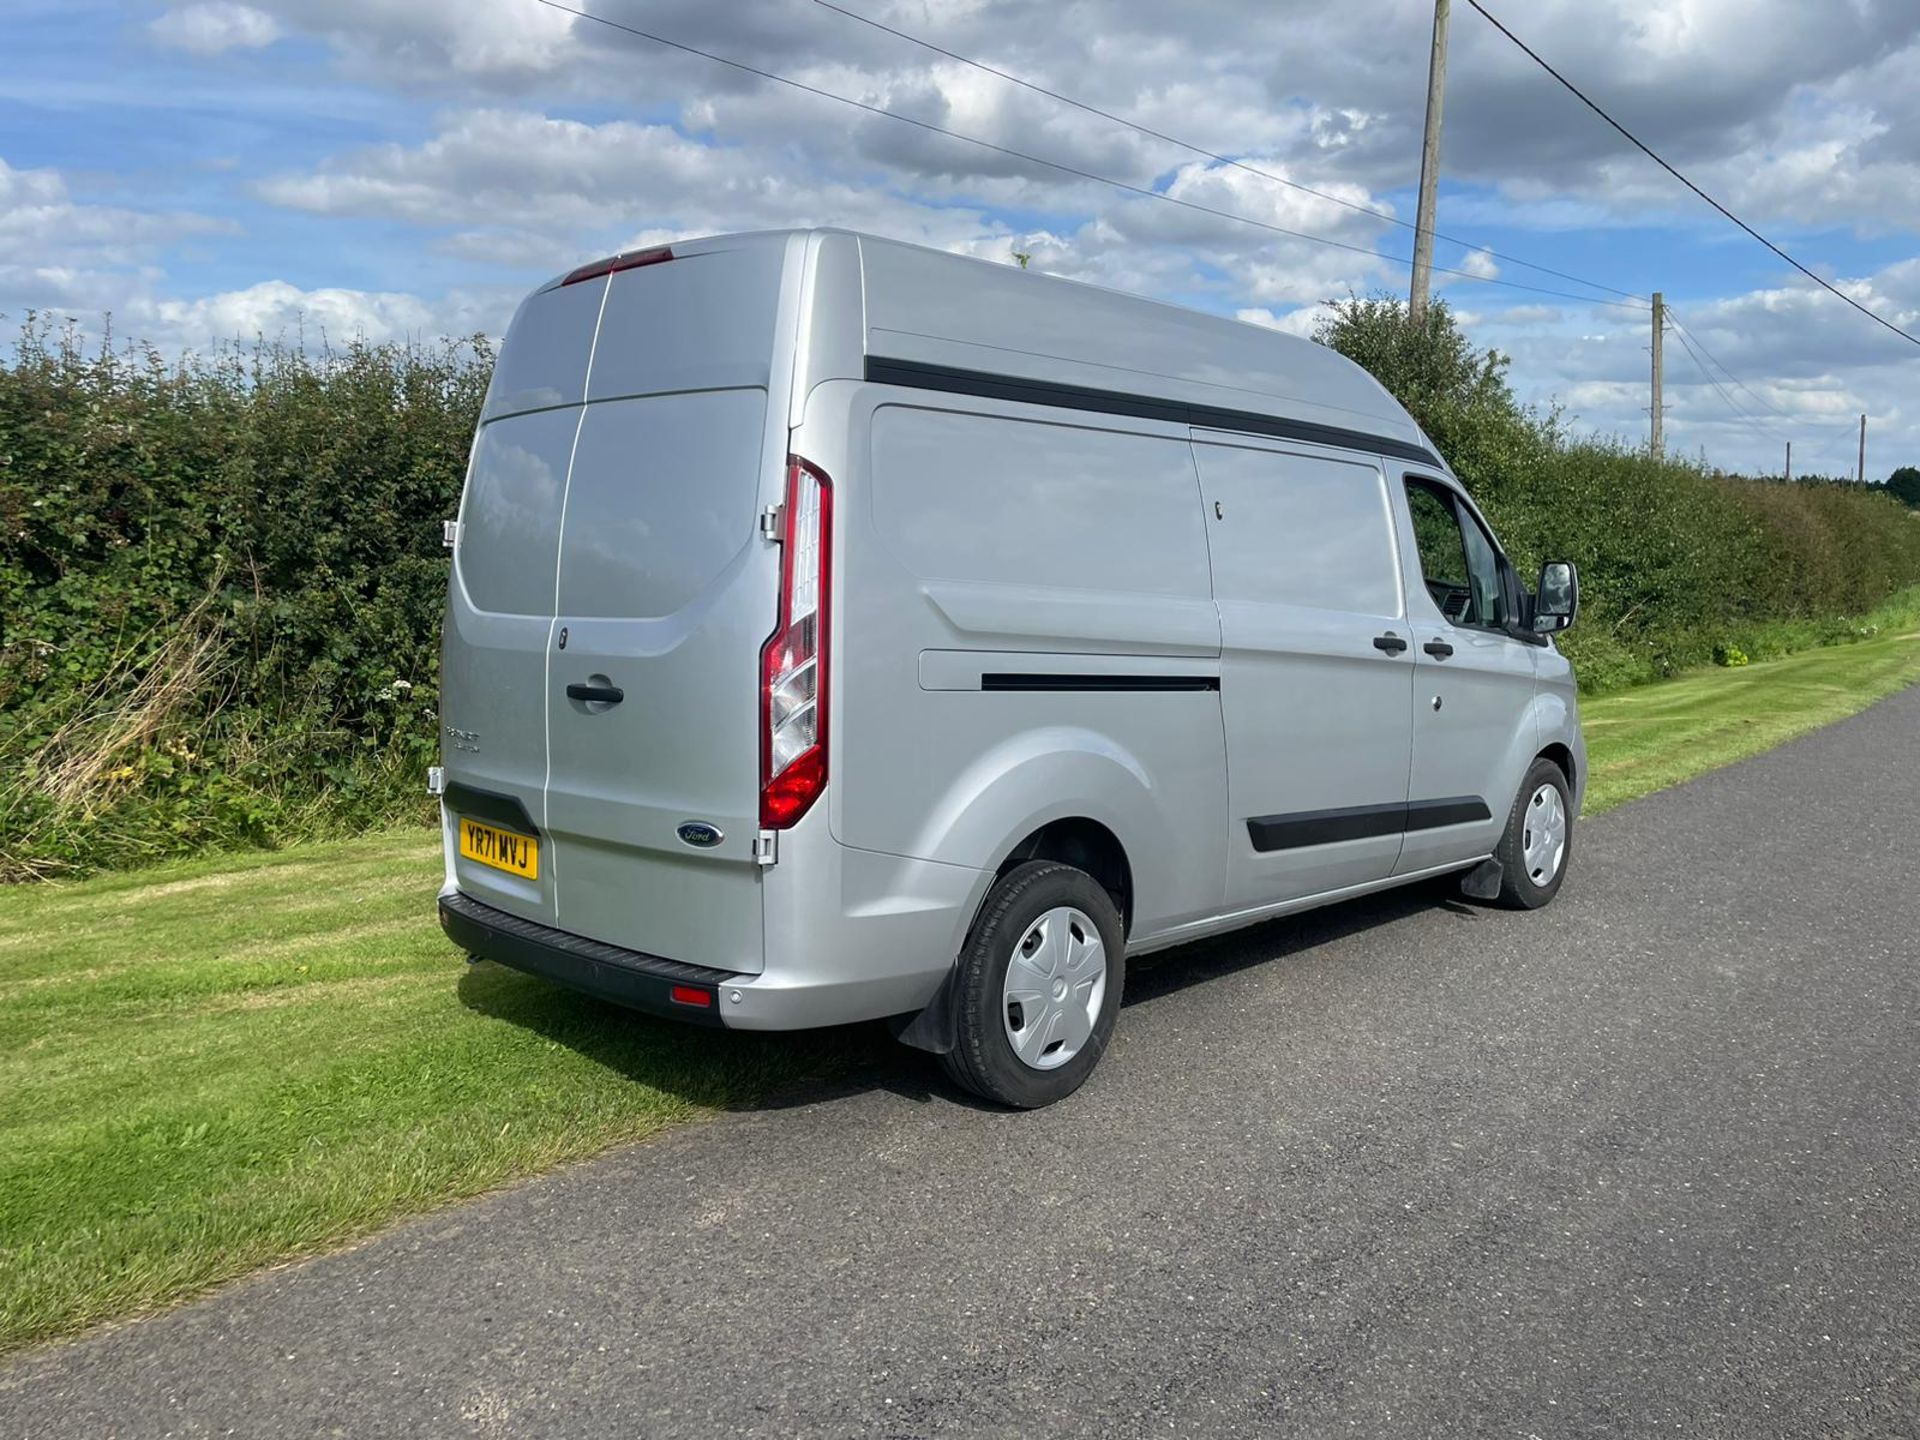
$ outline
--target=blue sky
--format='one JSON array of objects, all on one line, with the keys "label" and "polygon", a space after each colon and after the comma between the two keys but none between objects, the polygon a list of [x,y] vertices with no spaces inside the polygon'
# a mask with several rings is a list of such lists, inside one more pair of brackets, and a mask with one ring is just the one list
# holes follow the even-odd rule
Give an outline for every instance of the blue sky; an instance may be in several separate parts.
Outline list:
[{"label": "blue sky", "polygon": [[[14,0],[0,29],[0,312],[42,310],[182,349],[257,335],[499,333],[518,294],[553,271],[636,240],[799,223],[840,223],[999,259],[1026,249],[1039,267],[1306,333],[1325,298],[1405,286],[1405,267],[1143,199],[784,90],[523,0],[225,0],[116,4]],[[1776,469],[1785,439],[1795,439],[1796,468],[1851,469],[1853,416],[1871,414],[1870,475],[1920,460],[1920,353],[1807,283],[1637,155],[1463,5],[1455,13],[1440,226],[1510,259],[1442,243],[1438,260],[1499,280],[1616,299],[1514,263],[1526,258],[1639,295],[1663,289],[1718,388],[1669,336],[1669,444],[1735,470]],[[1920,317],[1920,5],[1869,0],[1682,0],[1667,5],[1506,0],[1502,17],[1698,181],[1853,295],[1912,330]],[[1413,213],[1431,0],[1350,0],[1345,4],[848,0],[848,8],[1272,172],[1408,219]],[[963,132],[1201,204],[1398,256],[1411,233],[1080,113],[802,0],[608,0],[594,11]],[[1456,279],[1442,290],[1481,341],[1512,353],[1516,388],[1590,428],[1635,439],[1645,435],[1647,318],[1639,311]]]}]

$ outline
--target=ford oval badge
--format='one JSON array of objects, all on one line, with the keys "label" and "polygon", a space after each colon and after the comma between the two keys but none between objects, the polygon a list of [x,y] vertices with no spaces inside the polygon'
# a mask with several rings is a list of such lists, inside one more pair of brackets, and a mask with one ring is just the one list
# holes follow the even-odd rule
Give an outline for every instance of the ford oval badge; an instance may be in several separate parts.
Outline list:
[{"label": "ford oval badge", "polygon": [[724,837],[722,832],[714,826],[704,822],[690,821],[679,825],[677,832],[679,838],[689,845],[701,848],[711,848],[720,844]]}]

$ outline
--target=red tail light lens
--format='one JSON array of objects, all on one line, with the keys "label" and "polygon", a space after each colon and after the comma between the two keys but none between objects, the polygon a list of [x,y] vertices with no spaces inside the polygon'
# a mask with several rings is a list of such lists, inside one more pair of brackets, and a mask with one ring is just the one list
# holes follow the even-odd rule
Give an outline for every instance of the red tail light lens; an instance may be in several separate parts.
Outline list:
[{"label": "red tail light lens", "polygon": [[621,271],[671,260],[673,256],[670,247],[658,247],[605,258],[582,266],[567,274],[561,282],[563,286],[610,275]]},{"label": "red tail light lens", "polygon": [[789,828],[807,812],[827,783],[828,703],[828,645],[830,605],[831,482],[825,474],[798,457],[789,457],[783,524],[778,624],[762,650],[761,779],[760,825],[769,829]]}]

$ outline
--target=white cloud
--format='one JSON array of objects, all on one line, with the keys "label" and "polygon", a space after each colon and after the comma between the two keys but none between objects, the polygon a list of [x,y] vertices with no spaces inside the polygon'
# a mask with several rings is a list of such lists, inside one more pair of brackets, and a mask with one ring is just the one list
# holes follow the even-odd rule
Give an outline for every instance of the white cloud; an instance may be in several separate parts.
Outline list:
[{"label": "white cloud", "polygon": [[1234,317],[1242,322],[1259,325],[1303,338],[1311,338],[1325,314],[1324,306],[1305,306],[1279,315],[1266,307],[1250,307],[1237,310]]},{"label": "white cloud", "polygon": [[151,22],[147,29],[161,44],[202,56],[212,56],[234,49],[260,49],[272,43],[281,34],[280,24],[270,15],[254,7],[229,0],[206,0],[169,10]]},{"label": "white cloud", "polygon": [[[333,236],[414,232],[405,266],[357,255],[366,289],[333,288],[328,271],[282,269],[271,255],[183,297],[158,267],[208,220],[77,201],[54,171],[0,169],[0,307],[110,308],[165,338],[284,332],[292,324],[387,337],[427,328],[491,328],[529,278],[624,243],[766,226],[837,223],[1005,261],[1018,248],[1040,269],[1193,303],[1307,334],[1322,300],[1405,285],[1404,266],[1119,191],[756,79],[524,0],[205,0],[177,5],[153,24],[156,40],[205,55],[302,35],[261,63],[300,67],[320,47],[329,88],[381,105],[425,100],[442,108],[423,130],[277,175],[246,168],[229,183]],[[1764,229],[1814,224],[1878,237],[1920,230],[1920,5],[1893,0],[1810,7],[1792,0],[1540,0],[1508,18],[1652,143]],[[1368,207],[1412,187],[1432,8],[1423,0],[1189,6],[1103,0],[1093,24],[1032,0],[871,0],[867,14],[1102,107]],[[1114,125],[821,9],[789,0],[599,0],[596,12],[904,114],[1202,205],[1368,249],[1406,247],[1397,227]],[[1445,152],[1450,181],[1440,227],[1470,237],[1493,225],[1542,231],[1515,252],[1553,264],[1555,229],[1670,225],[1675,246],[1722,238],[1726,228],[1469,12],[1457,9]],[[1877,436],[1920,449],[1910,349],[1812,287],[1778,282],[1716,301],[1679,299],[1685,321],[1792,425],[1870,408]],[[1530,398],[1571,403],[1583,423],[1633,436],[1645,432],[1645,320],[1626,311],[1505,303],[1501,289],[1446,277],[1477,338],[1515,354],[1514,379]],[[1670,342],[1667,367],[1677,447],[1703,436],[1729,464],[1770,456],[1773,441],[1733,414]],[[1892,264],[1846,282],[1867,305],[1920,324],[1920,272]],[[1601,260],[1568,267],[1635,290],[1656,280],[1630,269],[1651,247],[1625,243]],[[422,250],[469,286],[424,296],[407,293]],[[1483,278],[1534,278],[1475,250],[1460,266]]]},{"label": "white cloud", "polygon": [[1493,256],[1485,250],[1475,250],[1468,253],[1455,268],[1462,270],[1468,275],[1482,280],[1497,278],[1501,273],[1500,268]]},{"label": "white cloud", "polygon": [[190,213],[145,211],[76,201],[61,173],[49,168],[20,169],[0,158],[0,313],[16,316],[29,309],[58,310],[97,316],[152,273],[153,262],[168,247],[189,238],[231,229],[221,221]]},{"label": "white cloud", "polygon": [[143,211],[76,200],[62,174],[50,168],[20,169],[0,158],[0,313],[16,319],[30,309],[77,321],[84,333],[103,335],[110,317],[114,333],[175,351],[259,338],[317,343],[362,337],[376,341],[502,331],[524,286],[512,283],[452,290],[434,300],[403,293],[325,287],[304,290],[279,278],[186,299],[165,294],[161,260],[182,242],[234,229],[229,223],[190,213]]},{"label": "white cloud", "polygon": [[122,318],[142,336],[182,348],[206,348],[234,341],[245,343],[261,338],[313,347],[361,339],[377,343],[481,332],[500,333],[511,313],[512,299],[504,294],[479,295],[455,293],[433,302],[412,294],[333,288],[305,290],[284,281],[270,280],[242,289],[187,300],[140,296],[131,299]]}]

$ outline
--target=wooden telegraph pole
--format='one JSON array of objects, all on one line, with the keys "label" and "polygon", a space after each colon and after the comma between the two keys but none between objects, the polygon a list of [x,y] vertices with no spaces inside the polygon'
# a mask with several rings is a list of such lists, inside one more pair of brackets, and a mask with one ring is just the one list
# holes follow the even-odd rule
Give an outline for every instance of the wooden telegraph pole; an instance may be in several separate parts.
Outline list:
[{"label": "wooden telegraph pole", "polygon": [[1654,292],[1652,298],[1651,373],[1651,451],[1656,460],[1664,457],[1663,418],[1663,365],[1664,301],[1662,292]]},{"label": "wooden telegraph pole", "polygon": [[1409,317],[1414,325],[1422,324],[1428,305],[1431,275],[1444,91],[1450,0],[1436,0],[1432,43],[1409,309]]}]

